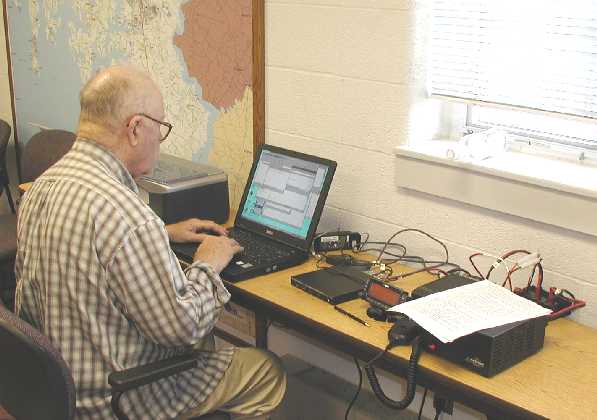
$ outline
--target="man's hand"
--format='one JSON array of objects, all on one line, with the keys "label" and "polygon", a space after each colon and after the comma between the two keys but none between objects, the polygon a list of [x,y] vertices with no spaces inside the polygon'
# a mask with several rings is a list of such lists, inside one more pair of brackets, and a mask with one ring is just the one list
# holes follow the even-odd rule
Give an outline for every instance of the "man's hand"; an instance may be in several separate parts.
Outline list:
[{"label": "man's hand", "polygon": [[200,261],[208,263],[212,266],[217,273],[219,273],[228,265],[234,254],[242,251],[243,249],[235,240],[224,236],[215,236],[205,235],[201,243],[197,249],[194,256],[193,261]]},{"label": "man's hand", "polygon": [[226,229],[212,221],[202,220],[194,218],[179,222],[175,224],[167,225],[166,228],[169,238],[171,242],[202,242],[206,237],[214,234],[222,236],[228,235]]}]

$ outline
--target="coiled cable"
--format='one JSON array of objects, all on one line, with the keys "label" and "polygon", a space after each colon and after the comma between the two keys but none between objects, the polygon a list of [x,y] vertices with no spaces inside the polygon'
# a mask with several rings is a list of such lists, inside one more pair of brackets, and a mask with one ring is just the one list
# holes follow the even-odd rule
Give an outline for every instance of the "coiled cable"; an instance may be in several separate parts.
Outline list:
[{"label": "coiled cable", "polygon": [[391,408],[400,410],[404,409],[410,405],[414,398],[416,390],[416,377],[418,365],[418,361],[423,351],[424,347],[421,341],[421,337],[416,337],[413,341],[411,354],[407,371],[407,388],[403,399],[399,401],[393,400],[385,395],[380,385],[374,368],[373,363],[377,358],[366,364],[364,369],[372,389],[377,398],[385,405]]}]

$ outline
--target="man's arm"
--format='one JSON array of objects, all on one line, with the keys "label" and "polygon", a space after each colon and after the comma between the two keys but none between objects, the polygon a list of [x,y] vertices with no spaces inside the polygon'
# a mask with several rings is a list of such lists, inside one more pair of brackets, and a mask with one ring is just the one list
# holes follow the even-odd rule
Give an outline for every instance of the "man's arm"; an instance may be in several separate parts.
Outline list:
[{"label": "man's arm", "polygon": [[160,221],[154,220],[135,229],[123,242],[108,268],[110,286],[126,314],[135,324],[140,331],[154,342],[169,346],[178,346],[192,344],[209,333],[213,328],[225,303],[229,300],[230,296],[218,275],[208,263],[196,261],[187,270],[187,275],[183,272],[169,245],[168,236]]}]

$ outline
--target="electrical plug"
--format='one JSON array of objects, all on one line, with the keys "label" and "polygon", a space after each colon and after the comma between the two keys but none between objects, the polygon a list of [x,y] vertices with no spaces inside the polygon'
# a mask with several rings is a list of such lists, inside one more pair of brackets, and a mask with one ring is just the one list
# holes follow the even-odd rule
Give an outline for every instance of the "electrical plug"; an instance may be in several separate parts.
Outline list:
[{"label": "electrical plug", "polygon": [[532,253],[524,256],[517,261],[517,265],[521,268],[523,268],[534,265],[541,261],[541,257],[539,253],[540,252],[534,252]]}]

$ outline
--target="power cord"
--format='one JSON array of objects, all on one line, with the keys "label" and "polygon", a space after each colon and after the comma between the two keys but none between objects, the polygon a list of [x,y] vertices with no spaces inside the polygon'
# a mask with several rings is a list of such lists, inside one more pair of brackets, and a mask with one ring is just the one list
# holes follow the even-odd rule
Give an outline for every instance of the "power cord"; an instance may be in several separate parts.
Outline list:
[{"label": "power cord", "polygon": [[358,380],[357,390],[355,394],[349,404],[346,411],[344,416],[345,420],[348,420],[348,417],[351,409],[356,401],[361,390],[362,389],[363,377],[361,369],[359,362],[357,358],[353,358],[356,365],[359,379]]},{"label": "power cord", "polygon": [[425,388],[420,407],[418,413],[417,420],[421,420],[422,416],[423,409],[426,399],[426,397],[428,392],[428,388]]}]

